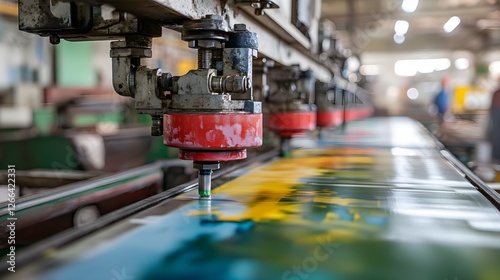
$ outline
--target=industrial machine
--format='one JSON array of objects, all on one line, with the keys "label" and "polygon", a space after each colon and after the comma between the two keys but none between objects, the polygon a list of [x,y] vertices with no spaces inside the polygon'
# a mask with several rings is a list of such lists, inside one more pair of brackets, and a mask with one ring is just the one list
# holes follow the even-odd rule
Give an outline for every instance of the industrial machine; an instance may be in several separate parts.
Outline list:
[{"label": "industrial machine", "polygon": [[290,152],[290,146],[289,144],[291,137],[302,135],[316,128],[316,109],[314,103],[314,85],[315,79],[312,71],[308,70],[302,71],[298,65],[281,67],[274,67],[269,70],[269,81],[270,85],[269,94],[266,98],[266,103],[269,115],[268,124],[270,130],[276,133],[280,138],[281,155],[285,155]]},{"label": "industrial machine", "polygon": [[[199,170],[199,193],[201,197],[209,197],[212,170],[219,168],[219,162],[237,160],[246,158],[246,149],[260,146],[262,142],[262,110],[260,102],[253,101],[252,86],[252,59],[257,56],[258,42],[256,33],[248,31],[244,24],[235,24],[232,30],[222,15],[207,14],[198,19],[182,20],[174,16],[161,18],[182,32],[182,39],[188,42],[190,47],[198,50],[198,69],[191,70],[186,75],[175,77],[159,69],[149,69],[141,64],[141,58],[151,57],[152,38],[161,36],[161,26],[159,22],[136,17],[121,10],[116,10],[105,5],[93,5],[74,2],[54,1],[36,1],[26,0],[19,3],[19,26],[21,30],[49,37],[51,42],[56,44],[62,39],[73,41],[109,39],[119,39],[111,43],[111,55],[113,67],[113,87],[118,94],[134,98],[136,110],[140,113],[151,115],[153,123],[151,129],[152,136],[163,136],[165,145],[180,148],[179,159],[193,160],[195,168]],[[273,7],[272,1],[255,1],[256,14],[261,14],[262,8]]]},{"label": "industrial machine", "polygon": [[[319,31],[319,57],[330,71],[332,78],[328,81],[317,81],[315,87],[315,103],[317,107],[317,126],[320,128],[334,128],[347,121],[352,121],[371,116],[373,112],[369,96],[363,88],[359,87],[356,83],[348,82],[349,78],[360,80],[359,67],[359,59],[352,55],[352,51],[346,48],[340,35],[336,32],[334,23],[325,19],[320,22]],[[353,68],[350,64],[356,64]]]},{"label": "industrial machine", "polygon": [[315,103],[317,107],[317,126],[321,128],[330,128],[338,126],[343,123],[344,117],[343,119],[342,98],[342,92],[338,91],[336,86],[330,83],[326,83],[318,81],[315,86],[315,90],[316,94],[315,99]]},{"label": "industrial machine", "polygon": [[[257,57],[258,41],[256,31],[265,41],[261,57],[276,61],[281,65],[269,69],[270,92],[265,97],[269,113],[268,127],[282,138],[282,150],[286,153],[290,137],[315,129],[314,84],[315,79],[326,81],[331,79],[331,65],[325,64],[319,55],[313,55],[319,48],[318,39],[334,41],[323,29],[318,35],[318,11],[319,1],[294,1],[290,3],[280,3],[281,9],[274,0],[224,2],[195,0],[183,5],[176,3],[159,3],[155,1],[128,2],[114,1],[47,1],[23,0],[19,3],[19,28],[24,31],[50,37],[50,43],[57,44],[62,39],[73,41],[96,40],[112,40],[110,54],[113,66],[113,85],[116,92],[121,95],[134,98],[136,110],[140,113],[152,115],[151,135],[163,136],[165,145],[180,149],[179,158],[193,161],[195,168],[199,170],[199,193],[201,197],[209,197],[212,170],[219,169],[221,161],[232,161],[246,158],[246,149],[262,146],[262,104],[253,97],[252,60]],[[176,77],[160,69],[149,69],[141,64],[141,59],[152,56],[152,38],[160,36],[162,26],[179,31],[183,40],[188,42],[190,48],[198,49],[198,68]],[[321,42],[321,53],[333,52],[325,50],[326,43]],[[275,36],[274,26],[284,30]],[[264,15],[264,9],[271,9],[261,20],[256,17]],[[284,40],[288,42],[284,47],[280,46]],[[298,41],[297,47],[289,41]],[[288,17],[289,23],[282,23]],[[251,30],[243,23],[248,23]],[[235,23],[231,28],[229,22]]]},{"label": "industrial machine", "polygon": [[339,79],[334,79],[327,83],[319,81],[316,82],[315,89],[315,103],[317,107],[317,127],[322,128],[334,128],[347,122],[358,120],[369,117],[373,114],[373,107],[369,95],[365,90],[355,85],[347,83],[343,80]]}]

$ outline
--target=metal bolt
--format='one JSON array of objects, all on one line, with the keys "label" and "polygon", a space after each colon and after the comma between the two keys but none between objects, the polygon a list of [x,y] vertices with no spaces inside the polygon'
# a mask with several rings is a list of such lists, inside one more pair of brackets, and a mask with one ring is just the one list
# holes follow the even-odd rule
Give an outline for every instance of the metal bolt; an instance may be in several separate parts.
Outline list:
[{"label": "metal bolt", "polygon": [[262,16],[260,15],[264,15],[264,9],[260,8],[256,9],[255,10],[255,15]]},{"label": "metal bolt", "polygon": [[216,40],[190,40],[192,41],[188,41],[188,47],[193,48],[208,48],[210,49],[221,48],[221,42],[220,42]]},{"label": "metal bolt", "polygon": [[209,69],[211,68],[212,60],[212,51],[208,49],[199,49],[198,52],[198,68],[201,69]]},{"label": "metal bolt", "polygon": [[280,157],[289,158],[291,154],[291,138],[287,137],[280,137],[280,142],[279,153]]},{"label": "metal bolt", "polygon": [[226,93],[246,93],[251,86],[251,84],[249,88],[249,81],[246,76],[212,76],[210,83],[211,91],[214,92],[221,93],[225,92]]},{"label": "metal bolt", "polygon": [[172,74],[168,73],[163,73],[162,72],[161,77],[159,80],[159,87],[161,91],[172,91],[173,89],[173,78]]},{"label": "metal bolt", "polygon": [[228,90],[228,92],[239,93],[243,93],[247,92],[248,87],[247,82],[247,78],[244,76],[234,76],[236,77],[231,77],[227,79],[226,80],[226,85],[225,85]]},{"label": "metal bolt", "polygon": [[219,15],[206,15],[205,18],[208,19],[223,20],[223,16]]},{"label": "metal bolt", "polygon": [[247,31],[246,25],[244,24],[235,24],[234,27],[234,31]]},{"label": "metal bolt", "polygon": [[161,116],[152,116],[152,120],[151,133],[152,136],[162,136],[163,134],[163,117]]},{"label": "metal bolt", "polygon": [[50,35],[49,40],[50,43],[54,45],[56,45],[60,43],[60,37],[56,35]]}]

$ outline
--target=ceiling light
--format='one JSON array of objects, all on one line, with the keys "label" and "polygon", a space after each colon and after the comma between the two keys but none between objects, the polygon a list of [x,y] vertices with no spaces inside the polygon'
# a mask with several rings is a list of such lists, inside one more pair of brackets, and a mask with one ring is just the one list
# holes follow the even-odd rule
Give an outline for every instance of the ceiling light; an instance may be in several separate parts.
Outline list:
[{"label": "ceiling light", "polygon": [[459,70],[464,70],[468,68],[470,64],[468,59],[466,58],[457,58],[454,63],[455,67]]},{"label": "ceiling light", "polygon": [[418,98],[419,97],[419,93],[417,89],[415,88],[410,88],[409,90],[408,88],[407,94],[408,98],[412,100],[414,100]]},{"label": "ceiling light", "polygon": [[402,44],[405,40],[405,36],[401,34],[395,34],[393,38],[395,43],[398,44]]},{"label": "ceiling light", "polygon": [[402,35],[406,34],[409,28],[409,22],[404,20],[397,20],[395,24],[395,25],[394,29],[396,34],[401,35]]},{"label": "ceiling light", "polygon": [[419,72],[425,74],[431,73],[435,71],[434,70],[435,66],[431,63],[426,63],[426,61],[422,60],[416,63],[418,71]]},{"label": "ceiling light", "polygon": [[496,76],[500,74],[500,61],[494,61],[490,63],[489,68],[490,73],[494,76]]},{"label": "ceiling light", "polygon": [[449,33],[453,31],[460,23],[461,21],[459,17],[457,16],[453,16],[444,24],[443,28],[445,32]]},{"label": "ceiling light", "polygon": [[362,65],[360,68],[360,72],[362,75],[369,76],[375,76],[380,74],[380,67],[377,65]]},{"label": "ceiling light", "polygon": [[451,65],[451,61],[447,58],[435,58],[433,59],[425,59],[403,60],[398,60],[395,64],[394,70],[396,75],[401,76],[414,76],[418,73],[426,74],[438,71],[442,71],[447,70]]},{"label": "ceiling light", "polygon": [[398,60],[400,61],[396,61],[394,68],[395,74],[399,76],[406,76],[404,77],[414,76],[416,75],[418,71],[416,67],[414,67],[413,63],[412,63],[408,60]]},{"label": "ceiling light", "polygon": [[406,12],[411,13],[415,11],[418,5],[419,0],[404,0],[402,4],[402,10]]},{"label": "ceiling light", "polygon": [[434,71],[443,71],[449,69],[449,68],[451,65],[451,61],[447,58],[439,58],[437,59],[433,59],[425,60],[423,61],[427,61],[423,63],[430,63],[434,65]]}]

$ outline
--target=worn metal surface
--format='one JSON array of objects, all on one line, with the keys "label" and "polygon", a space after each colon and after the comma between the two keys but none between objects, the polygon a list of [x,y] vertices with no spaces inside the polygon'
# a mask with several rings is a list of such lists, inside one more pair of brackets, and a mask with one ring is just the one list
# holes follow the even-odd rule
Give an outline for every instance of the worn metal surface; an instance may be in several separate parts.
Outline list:
[{"label": "worn metal surface", "polygon": [[[262,142],[262,129],[255,126],[262,125],[259,102],[253,102],[252,87],[252,56],[257,54],[257,38],[255,33],[249,32],[244,24],[236,24],[233,32],[229,29],[227,21],[221,15],[207,15],[200,19],[185,21],[182,27],[182,39],[188,42],[190,47],[198,49],[199,54],[198,69],[189,71],[186,75],[175,77],[158,69],[150,69],[141,65],[140,58],[151,56],[151,38],[142,36],[126,36],[124,40],[111,43],[111,56],[113,60],[113,86],[120,95],[134,97],[137,112],[151,115],[153,120],[151,134],[157,136],[162,134],[163,123],[165,127],[165,144],[193,150],[228,149],[239,149],[260,146]],[[241,123],[247,123],[244,130],[226,130],[224,139],[209,140],[216,121],[221,121],[231,115]],[[202,121],[201,127],[193,130],[188,121],[193,113],[207,121]],[[254,140],[250,145],[241,135],[249,131]],[[227,138],[234,142],[239,139],[247,142],[228,144]],[[230,48],[226,50],[223,46],[222,42],[227,42]],[[227,121],[216,124],[222,127],[227,125]],[[164,113],[174,113],[165,115],[168,120],[163,120]]]},{"label": "worn metal surface", "polygon": [[183,22],[182,39],[188,42],[189,47],[198,49],[198,69],[189,71],[186,75],[172,78],[171,101],[165,109],[164,122],[164,145],[180,148],[179,155],[181,159],[194,160],[194,166],[199,169],[199,197],[210,197],[212,168],[208,167],[214,164],[218,165],[220,161],[229,161],[247,158],[246,149],[262,146],[262,118],[260,102],[253,102],[252,75],[252,57],[257,55],[258,42],[256,34],[248,31],[245,24],[234,24],[234,30],[230,31],[226,19],[219,15],[207,15],[202,18]]},{"label": "worn metal surface", "polygon": [[[234,31],[229,32],[227,22],[222,16],[214,15],[209,15],[201,19],[183,22],[182,39],[189,42],[189,46],[198,49],[198,69],[189,71],[186,75],[173,79],[172,101],[168,109],[179,110],[208,110],[226,112],[240,111],[245,109],[241,100],[253,101],[252,86],[252,57],[257,54],[258,41],[255,33],[249,32],[244,24],[234,24]],[[221,43],[227,41],[224,48]]]},{"label": "worn metal surface", "polygon": [[[193,96],[196,95],[198,99],[204,97],[198,95],[211,95],[212,93],[210,89],[210,77],[216,75],[217,71],[216,69],[198,69],[196,70],[190,70],[186,75],[180,76],[178,80],[176,81],[177,85],[176,89],[178,94],[181,95]],[[183,104],[174,104],[178,106],[180,106]]]},{"label": "worn metal surface", "polygon": [[181,111],[187,112],[189,111],[194,112],[207,111],[218,112],[222,111],[231,112],[244,112],[245,106],[245,101],[236,100],[232,100],[231,95],[227,94],[199,94],[193,93],[191,94],[186,94],[182,95],[178,94],[172,96],[170,103],[170,107],[168,111],[172,112]]},{"label": "worn metal surface", "polygon": [[107,6],[90,6],[84,3],[78,2],[69,2],[57,0],[53,1],[39,0],[21,0],[19,3],[19,26],[20,30],[37,34],[43,36],[50,36],[51,43],[58,44],[61,38],[71,41],[94,40],[108,40],[120,38],[126,35],[139,35],[155,37],[161,36],[161,25],[146,19],[138,18],[123,12],[117,12],[114,8]]},{"label": "worn metal surface", "polygon": [[311,147],[295,150],[292,158],[275,160],[246,174],[238,172],[228,181],[213,192],[211,200],[199,200],[194,192],[185,193],[53,254],[50,260],[39,260],[27,270],[17,272],[16,277],[28,277],[45,269],[36,279],[89,279],[110,279],[116,272],[140,279],[213,279],[214,275],[219,279],[480,279],[498,279],[500,251],[500,215],[498,210],[466,180],[456,166],[440,153],[437,145],[426,131],[407,118],[369,120],[357,123],[343,132],[329,132],[326,140],[313,141]]},{"label": "worn metal surface", "polygon": [[[198,49],[198,69],[189,71],[186,75],[173,77],[169,74],[162,73],[160,69],[150,69],[140,65],[140,58],[150,53],[151,38],[136,36],[127,36],[124,41],[113,42],[111,55],[114,60],[114,86],[118,93],[135,98],[137,112],[151,115],[154,121],[151,132],[154,136],[163,132],[165,145],[180,148],[179,158],[205,162],[227,161],[246,158],[246,148],[258,147],[262,145],[262,118],[260,102],[253,102],[252,85],[252,58],[257,55],[258,42],[256,34],[248,31],[245,24],[234,24],[234,30],[230,30],[227,20],[221,15],[210,14],[198,19],[184,21],[182,25],[182,39],[188,42],[189,47]],[[210,197],[211,168],[200,168],[200,196]],[[228,43],[228,50],[223,45],[224,41]],[[235,101],[231,98],[233,93]]]},{"label": "worn metal surface", "polygon": [[[108,40],[136,34],[154,37],[161,36],[160,24],[176,30],[181,30],[184,21],[191,19],[199,19],[207,15],[222,15],[232,23],[247,23],[250,30],[259,34],[263,43],[259,48],[262,54],[285,65],[300,62],[303,69],[310,68],[316,72],[319,80],[330,81],[330,70],[322,64],[315,52],[317,23],[311,28],[311,39],[307,38],[291,23],[290,16],[292,4],[285,1],[281,3],[280,9],[270,10],[268,14],[263,16],[254,16],[252,8],[240,10],[241,5],[232,1],[204,0],[181,1],[171,0],[86,0],[77,3],[62,1],[52,1],[54,4],[47,0],[23,0],[19,2],[20,12],[20,28],[25,31],[32,32],[45,36],[51,35],[51,42],[57,43],[60,38],[77,41],[82,40]],[[314,12],[316,18],[319,14],[319,0],[315,0]],[[250,1],[256,3],[271,3],[274,1]],[[100,4],[110,5],[101,10]],[[91,8],[88,4],[96,6]]]},{"label": "worn metal surface", "polygon": [[19,26],[20,30],[31,32],[45,32],[46,35],[51,31],[79,31],[83,29],[90,29],[92,24],[92,8],[86,5],[59,1],[54,1],[51,4],[49,1],[31,0],[23,0],[19,2]]},{"label": "worn metal surface", "polygon": [[187,19],[198,19],[203,17],[208,14],[221,14],[222,12],[221,1],[192,0],[188,1],[168,0],[85,0],[81,2],[86,2],[90,4],[98,4],[105,3],[117,7],[121,10],[141,17],[159,21],[165,24],[182,22]]},{"label": "worn metal surface", "polygon": [[[315,48],[313,43],[296,28],[292,24],[290,18],[291,4],[284,0],[280,5],[280,9],[270,10],[263,16],[253,16],[253,9],[241,11],[233,1],[214,1],[198,0],[188,1],[166,0],[84,0],[89,4],[104,3],[117,7],[121,10],[135,15],[139,17],[159,22],[165,26],[179,30],[182,26],[182,22],[188,19],[198,19],[210,14],[227,16],[230,23],[245,23],[251,31],[257,33],[261,42],[259,52],[266,56],[283,64],[288,65],[300,62],[303,69],[312,68],[320,80],[327,81],[331,78],[330,72],[310,50]],[[316,37],[316,25],[311,33],[312,37]],[[319,6],[319,0],[316,0],[316,11]]]},{"label": "worn metal surface", "polygon": [[161,69],[150,69],[141,65],[141,58],[151,57],[152,53],[151,49],[152,43],[152,37],[142,36],[126,36],[125,40],[115,41],[111,42],[111,48],[110,55],[112,58],[113,82],[113,86],[116,92],[123,96],[133,97],[135,101],[135,107],[138,113],[151,115],[153,122],[151,133],[154,137],[162,135],[161,130],[162,116],[169,103],[164,93],[164,86],[169,84],[168,80],[172,79],[171,75],[167,73],[162,73]]},{"label": "worn metal surface", "polygon": [[[253,90],[252,86],[253,82],[252,70],[253,62],[253,58],[256,57],[257,49],[253,49],[249,47],[242,48],[238,48],[234,47],[224,49],[223,54],[223,72],[231,77],[220,77],[224,79],[221,84],[222,85],[221,90],[227,92],[232,92],[232,99],[246,100],[253,99]],[[240,80],[235,79],[236,78],[240,78]]]},{"label": "worn metal surface", "polygon": [[264,15],[264,10],[267,9],[278,9],[279,7],[275,2],[268,0],[235,0],[236,5],[241,5],[250,6],[255,9],[255,15]]},{"label": "worn metal surface", "polygon": [[203,162],[210,162],[231,161],[242,160],[247,158],[247,149],[225,150],[212,151],[208,150],[194,150],[180,149],[179,152],[179,157],[180,159],[196,161]]},{"label": "worn metal surface", "polygon": [[164,117],[164,142],[166,145],[178,148],[192,150],[233,150],[257,147],[262,146],[262,114],[191,114],[166,114]]}]

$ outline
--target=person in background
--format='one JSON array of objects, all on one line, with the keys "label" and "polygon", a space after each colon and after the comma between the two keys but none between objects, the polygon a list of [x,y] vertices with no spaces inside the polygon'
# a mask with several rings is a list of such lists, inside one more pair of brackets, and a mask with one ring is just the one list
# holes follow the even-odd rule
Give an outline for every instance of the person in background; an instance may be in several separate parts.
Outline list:
[{"label": "person in background", "polygon": [[488,137],[488,141],[491,143],[492,153],[492,159],[494,163],[500,163],[500,87],[492,94],[492,100],[489,113]]},{"label": "person in background", "polygon": [[436,106],[437,110],[439,124],[440,124],[444,121],[444,117],[448,109],[449,103],[449,96],[447,91],[446,88],[448,84],[448,80],[446,77],[441,79],[441,88],[437,95],[435,96],[434,101],[434,105]]}]

